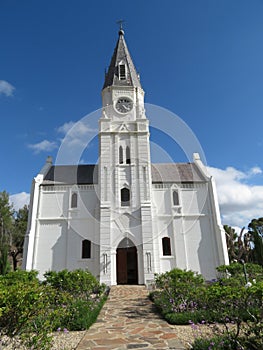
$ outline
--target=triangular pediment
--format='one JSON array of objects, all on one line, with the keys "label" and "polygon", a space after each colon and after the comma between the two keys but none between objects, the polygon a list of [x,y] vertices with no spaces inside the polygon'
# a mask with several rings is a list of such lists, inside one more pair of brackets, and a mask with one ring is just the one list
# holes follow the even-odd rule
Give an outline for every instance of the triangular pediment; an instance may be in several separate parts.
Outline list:
[{"label": "triangular pediment", "polygon": [[129,130],[126,124],[125,125],[124,123],[120,126],[119,131],[129,131]]}]

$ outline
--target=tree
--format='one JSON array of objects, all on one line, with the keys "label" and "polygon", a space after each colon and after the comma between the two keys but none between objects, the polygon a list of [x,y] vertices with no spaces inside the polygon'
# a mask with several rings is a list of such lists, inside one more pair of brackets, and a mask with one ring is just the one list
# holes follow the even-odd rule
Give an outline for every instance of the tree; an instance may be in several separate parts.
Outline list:
[{"label": "tree", "polygon": [[0,192],[0,274],[6,274],[10,268],[10,265],[8,259],[8,254],[9,248],[12,243],[13,216],[14,210],[12,206],[9,202],[9,194],[5,191]]},{"label": "tree", "polygon": [[9,194],[5,191],[1,192],[0,193],[0,221],[1,229],[0,234],[1,232],[1,239],[5,239],[11,243],[12,241],[12,236],[13,220],[14,210],[12,205],[10,205],[9,200]]},{"label": "tree", "polygon": [[15,211],[9,200],[9,194],[5,191],[0,192],[0,274],[6,274],[10,270],[10,266],[8,256],[12,258],[13,268],[16,271],[18,262],[21,257],[23,250],[23,244],[27,226],[28,214],[28,206],[26,205],[22,208],[17,211]]},{"label": "tree", "polygon": [[239,234],[231,227],[227,225],[224,225],[225,232],[229,258],[230,262],[243,260],[245,262],[250,262],[262,265],[263,267],[263,217],[260,218],[251,220],[248,226],[248,230],[249,231],[245,232],[245,226]]},{"label": "tree", "polygon": [[27,205],[24,205],[24,207],[20,209],[15,213],[15,217],[13,233],[12,238],[12,244],[10,254],[12,258],[13,264],[13,269],[16,270],[19,259],[19,256],[22,254],[23,250],[24,238],[26,233],[29,209]]},{"label": "tree", "polygon": [[251,221],[248,226],[250,234],[251,234],[251,240],[253,243],[253,262],[254,262],[263,266],[263,217],[260,218],[251,220]]},{"label": "tree", "polygon": [[230,262],[232,262],[235,260],[239,261],[241,259],[245,261],[245,262],[249,262],[251,258],[252,251],[251,240],[251,233],[249,232],[243,232],[245,231],[245,227],[243,227],[239,234],[235,231],[235,229],[230,226],[224,224],[224,228],[225,232],[229,258]]},{"label": "tree", "polygon": [[17,249],[21,249],[23,248],[25,233],[26,233],[28,217],[29,209],[28,205],[24,205],[24,207],[19,209],[15,214],[14,228],[13,237],[13,244]]}]

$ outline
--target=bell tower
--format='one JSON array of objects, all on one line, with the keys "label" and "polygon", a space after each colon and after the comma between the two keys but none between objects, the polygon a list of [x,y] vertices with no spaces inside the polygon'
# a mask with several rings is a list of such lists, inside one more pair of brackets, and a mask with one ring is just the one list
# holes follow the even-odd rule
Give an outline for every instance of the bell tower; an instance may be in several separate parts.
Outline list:
[{"label": "bell tower", "polygon": [[[120,259],[117,252],[125,248],[125,241],[128,248],[135,247],[137,252],[137,283],[142,284],[153,278],[153,273],[157,271],[154,266],[155,254],[153,241],[151,187],[151,169],[149,135],[149,122],[145,115],[144,100],[144,92],[124,38],[124,31],[120,27],[118,40],[106,75],[102,93],[102,113],[99,123],[99,144],[100,148],[99,171],[100,225],[100,281],[110,285],[119,283],[129,283],[129,271],[127,266],[127,281],[119,275],[118,266]],[[129,261],[125,262],[129,266]],[[130,280],[135,281],[135,277]]]}]

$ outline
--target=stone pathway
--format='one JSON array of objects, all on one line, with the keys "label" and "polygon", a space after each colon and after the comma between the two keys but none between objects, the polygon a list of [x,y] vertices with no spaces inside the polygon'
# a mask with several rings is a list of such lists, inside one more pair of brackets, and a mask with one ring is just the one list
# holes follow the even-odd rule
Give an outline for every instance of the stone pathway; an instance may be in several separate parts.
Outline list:
[{"label": "stone pathway", "polygon": [[112,287],[108,298],[95,324],[92,325],[80,342],[76,350],[103,350],[116,349],[120,350],[127,349],[160,349],[183,350],[185,348],[177,337],[175,329],[162,319],[154,310],[154,306],[148,298],[148,292],[145,286],[114,286]]}]

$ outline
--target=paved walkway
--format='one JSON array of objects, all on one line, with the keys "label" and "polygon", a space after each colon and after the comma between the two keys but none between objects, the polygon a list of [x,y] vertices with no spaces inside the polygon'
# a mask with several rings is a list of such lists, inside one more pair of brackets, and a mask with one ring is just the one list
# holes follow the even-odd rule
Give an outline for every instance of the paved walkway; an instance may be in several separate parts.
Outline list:
[{"label": "paved walkway", "polygon": [[92,325],[79,344],[76,350],[103,350],[116,349],[120,350],[127,349],[165,349],[180,350],[185,349],[182,344],[177,338],[175,330],[154,311],[154,306],[151,301],[147,298],[148,292],[144,286],[127,286],[114,286],[112,287],[108,298],[95,324]]}]

